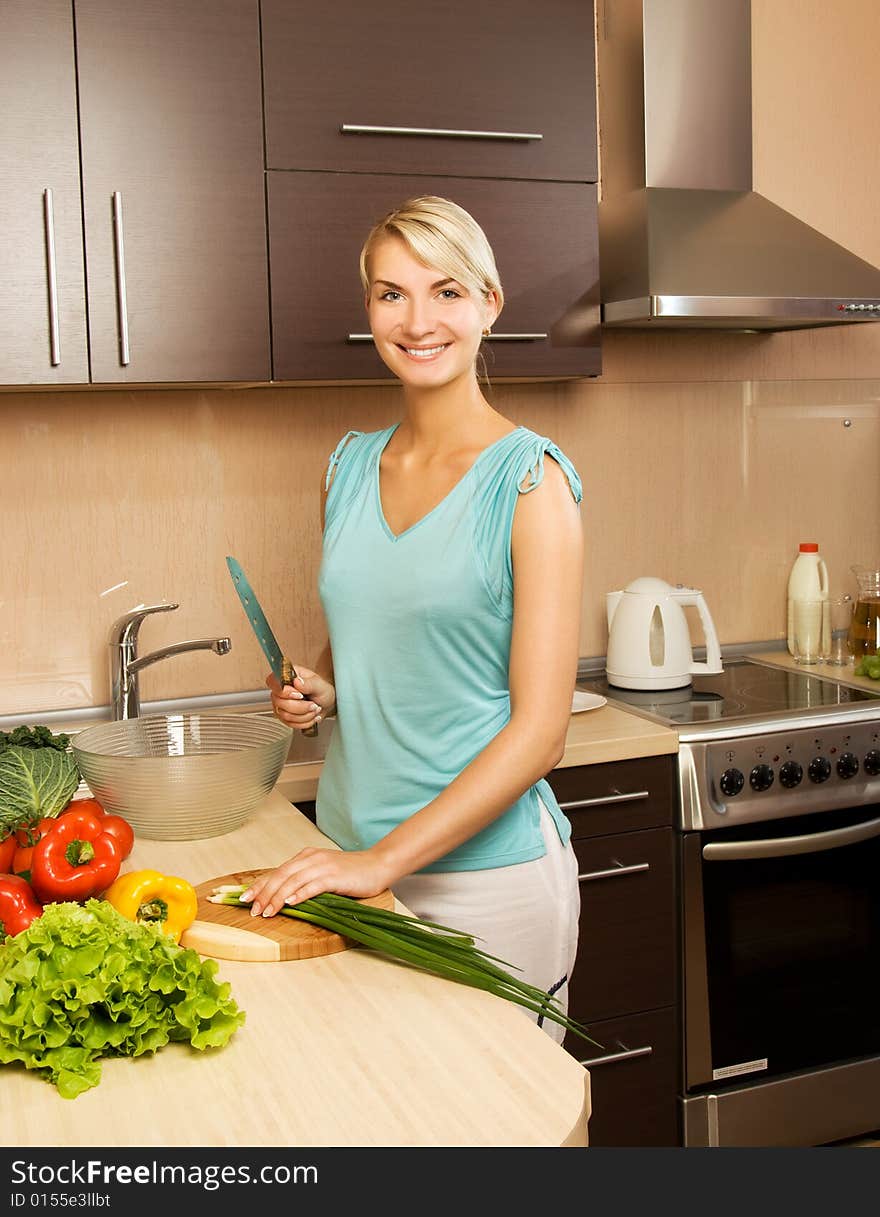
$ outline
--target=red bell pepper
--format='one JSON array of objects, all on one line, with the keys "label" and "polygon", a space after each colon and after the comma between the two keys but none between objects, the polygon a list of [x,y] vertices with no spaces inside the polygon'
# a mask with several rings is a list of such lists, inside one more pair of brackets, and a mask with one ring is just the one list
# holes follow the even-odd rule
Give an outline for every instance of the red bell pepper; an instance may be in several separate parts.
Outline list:
[{"label": "red bell pepper", "polygon": [[2,874],[0,878],[0,939],[6,936],[14,936],[27,928],[35,918],[42,914],[42,908],[31,887],[23,878],[10,874]]},{"label": "red bell pepper", "polygon": [[116,837],[104,830],[104,819],[89,811],[72,810],[63,814],[34,847],[31,868],[31,883],[38,898],[45,903],[52,901],[84,901],[105,891],[117,877],[122,861],[122,848]]},{"label": "red bell pepper", "polygon": [[18,848],[18,841],[14,834],[10,834],[0,842],[0,873],[12,874],[13,868],[13,861],[16,849]]}]

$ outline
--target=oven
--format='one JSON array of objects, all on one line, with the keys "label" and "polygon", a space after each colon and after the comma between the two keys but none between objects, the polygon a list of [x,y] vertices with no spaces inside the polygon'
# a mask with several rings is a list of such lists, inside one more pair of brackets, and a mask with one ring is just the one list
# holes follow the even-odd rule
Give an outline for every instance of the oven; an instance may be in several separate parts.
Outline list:
[{"label": "oven", "polygon": [[681,1103],[683,1142],[689,1146],[820,1145],[880,1128],[880,697],[802,672],[742,660],[727,666],[721,676],[695,678],[694,688],[665,695],[631,694],[600,681],[588,684],[639,713],[677,727],[680,734],[678,839],[682,1034]]}]

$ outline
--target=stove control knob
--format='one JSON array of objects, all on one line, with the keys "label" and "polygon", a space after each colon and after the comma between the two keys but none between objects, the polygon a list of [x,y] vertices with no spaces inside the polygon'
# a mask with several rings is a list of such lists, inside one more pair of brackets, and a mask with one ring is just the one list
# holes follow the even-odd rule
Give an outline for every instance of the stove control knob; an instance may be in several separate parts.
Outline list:
[{"label": "stove control knob", "polygon": [[840,777],[844,779],[848,779],[856,776],[859,770],[859,760],[852,752],[844,752],[837,761],[837,772]]},{"label": "stove control knob", "polygon": [[865,773],[871,776],[877,776],[880,772],[880,750],[872,749],[865,756],[863,763]]},{"label": "stove control knob", "polygon": [[810,763],[808,769],[808,774],[811,781],[815,783],[821,783],[825,781],[830,777],[832,769],[830,761],[826,758],[821,756],[813,759]]},{"label": "stove control knob", "polygon": [[749,779],[751,787],[757,791],[764,791],[768,789],[772,786],[774,779],[774,772],[771,766],[766,764],[758,764],[751,771]]},{"label": "stove control knob", "polygon": [[735,796],[741,792],[744,786],[745,780],[743,773],[738,768],[728,768],[721,776],[719,783],[721,790],[726,796],[731,797]]},{"label": "stove control knob", "polygon": [[786,761],[781,767],[779,773],[779,778],[781,785],[787,788],[796,787],[802,781],[803,775],[803,768],[797,761]]}]

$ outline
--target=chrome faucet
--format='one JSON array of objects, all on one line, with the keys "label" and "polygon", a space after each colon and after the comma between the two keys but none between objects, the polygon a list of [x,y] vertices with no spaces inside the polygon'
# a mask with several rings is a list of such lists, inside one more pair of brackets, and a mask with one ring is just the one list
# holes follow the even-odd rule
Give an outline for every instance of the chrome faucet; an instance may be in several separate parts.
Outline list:
[{"label": "chrome faucet", "polygon": [[166,646],[142,657],[137,656],[138,631],[145,617],[149,614],[174,610],[180,606],[175,603],[166,603],[150,606],[140,606],[117,619],[111,627],[109,639],[112,711],[114,720],[124,720],[138,717],[140,709],[137,675],[143,668],[172,655],[203,649],[211,650],[220,655],[228,654],[231,648],[230,638],[226,637],[190,640]]}]

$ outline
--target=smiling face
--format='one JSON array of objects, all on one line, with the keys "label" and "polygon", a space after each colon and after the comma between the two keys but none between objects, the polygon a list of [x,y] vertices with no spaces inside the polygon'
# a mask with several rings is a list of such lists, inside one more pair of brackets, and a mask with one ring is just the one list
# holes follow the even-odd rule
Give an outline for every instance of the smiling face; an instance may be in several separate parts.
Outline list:
[{"label": "smiling face", "polygon": [[437,388],[465,378],[475,378],[475,361],[484,330],[493,323],[498,311],[493,292],[488,298],[445,273],[418,260],[400,237],[386,236],[373,246],[369,259],[369,293],[365,302],[377,351],[385,364],[405,384],[414,387]]}]

